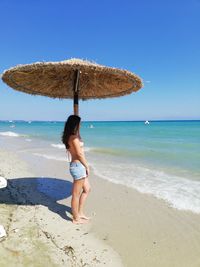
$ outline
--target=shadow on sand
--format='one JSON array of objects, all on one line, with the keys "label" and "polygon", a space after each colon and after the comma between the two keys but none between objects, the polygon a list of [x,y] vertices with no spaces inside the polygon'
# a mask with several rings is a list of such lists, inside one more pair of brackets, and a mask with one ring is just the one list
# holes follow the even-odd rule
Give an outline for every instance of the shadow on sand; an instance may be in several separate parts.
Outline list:
[{"label": "shadow on sand", "polygon": [[71,213],[71,207],[58,203],[57,201],[71,197],[72,183],[62,179],[47,177],[42,178],[40,177],[25,177],[23,178],[16,178],[8,180],[8,185],[6,188],[0,189],[0,204],[21,205],[42,205],[48,207],[49,210],[58,214],[66,220],[72,220],[67,216],[66,212]]}]

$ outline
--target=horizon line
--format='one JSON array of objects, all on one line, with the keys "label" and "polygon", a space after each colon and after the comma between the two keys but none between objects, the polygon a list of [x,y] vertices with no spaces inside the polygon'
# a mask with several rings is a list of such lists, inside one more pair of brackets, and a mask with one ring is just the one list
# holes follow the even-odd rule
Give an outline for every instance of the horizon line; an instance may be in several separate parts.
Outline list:
[{"label": "horizon line", "polygon": [[[82,122],[142,122],[146,121],[153,122],[160,122],[169,121],[167,122],[174,121],[200,121],[200,119],[154,119],[150,120],[82,120]],[[11,120],[12,119],[2,120],[0,118],[0,122],[32,122],[64,122],[67,120],[30,120],[25,120],[21,119],[13,120],[15,119]]]}]

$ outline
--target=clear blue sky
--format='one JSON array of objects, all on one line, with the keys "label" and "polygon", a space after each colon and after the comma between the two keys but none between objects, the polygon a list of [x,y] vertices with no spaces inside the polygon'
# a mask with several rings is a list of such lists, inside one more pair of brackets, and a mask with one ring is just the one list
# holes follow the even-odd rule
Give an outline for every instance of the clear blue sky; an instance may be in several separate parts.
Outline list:
[{"label": "clear blue sky", "polygon": [[[200,119],[200,0],[170,0],[166,1],[158,0],[127,0],[121,1],[106,0],[96,1],[92,0],[72,1],[60,0],[56,1],[46,0],[0,0],[0,23],[1,27],[0,40],[0,74],[4,70],[18,64],[23,64],[41,61],[58,61],[74,57],[93,60],[100,64],[127,69],[134,72],[143,78],[145,87],[137,93],[113,99],[100,100],[80,101],[80,112],[83,120],[136,120],[169,119]],[[38,96],[32,96],[9,89],[1,80],[0,85],[0,119],[51,120],[65,120],[73,111],[72,100],[56,100]]]}]

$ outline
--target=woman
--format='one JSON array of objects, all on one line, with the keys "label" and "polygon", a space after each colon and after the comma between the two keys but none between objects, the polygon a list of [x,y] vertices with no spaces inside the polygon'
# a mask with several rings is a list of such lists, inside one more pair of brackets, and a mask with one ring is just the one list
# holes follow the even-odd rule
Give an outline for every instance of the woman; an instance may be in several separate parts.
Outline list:
[{"label": "woman", "polygon": [[84,215],[83,208],[87,197],[90,191],[90,186],[88,178],[89,174],[89,167],[84,154],[83,145],[84,145],[81,139],[80,132],[80,128],[81,118],[76,115],[70,115],[66,121],[62,138],[62,142],[64,143],[68,153],[71,155],[70,167],[69,169],[73,179],[72,198],[71,203],[73,219],[73,223],[78,224],[87,223],[89,219],[88,217]]}]

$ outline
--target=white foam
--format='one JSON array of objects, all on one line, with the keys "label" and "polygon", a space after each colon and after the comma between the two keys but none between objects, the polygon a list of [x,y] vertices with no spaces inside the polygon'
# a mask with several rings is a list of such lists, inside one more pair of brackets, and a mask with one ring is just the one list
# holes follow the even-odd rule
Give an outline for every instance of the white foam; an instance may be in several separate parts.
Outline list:
[{"label": "white foam", "polygon": [[105,168],[105,164],[97,163],[91,164],[94,168],[94,172],[99,176],[110,181],[118,184],[122,184],[135,189],[142,193],[146,193],[151,194],[158,198],[166,201],[170,206],[179,210],[184,210],[191,211],[195,213],[200,213],[200,181],[196,181],[177,176],[173,176],[163,172],[149,169],[131,164],[109,164],[109,168]]},{"label": "white foam", "polygon": [[50,160],[65,161],[66,163],[66,158],[64,157],[57,157],[53,155],[50,155],[38,153],[33,153],[33,155],[45,158]]},{"label": "white foam", "polygon": [[33,140],[31,139],[25,139],[25,141],[30,142]]},{"label": "white foam", "polygon": [[59,149],[65,149],[65,145],[63,144],[51,144],[51,146]]},{"label": "white foam", "polygon": [[93,148],[91,147],[86,147],[85,145],[84,150],[85,152],[92,151]]},{"label": "white foam", "polygon": [[[51,144],[51,146],[59,149],[65,149],[65,145],[63,144]],[[87,152],[92,150],[92,148],[90,147],[84,147],[84,151]]]},{"label": "white foam", "polygon": [[19,134],[14,132],[8,131],[6,132],[0,132],[0,135],[5,136],[15,137],[19,137],[21,135]]}]

